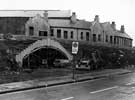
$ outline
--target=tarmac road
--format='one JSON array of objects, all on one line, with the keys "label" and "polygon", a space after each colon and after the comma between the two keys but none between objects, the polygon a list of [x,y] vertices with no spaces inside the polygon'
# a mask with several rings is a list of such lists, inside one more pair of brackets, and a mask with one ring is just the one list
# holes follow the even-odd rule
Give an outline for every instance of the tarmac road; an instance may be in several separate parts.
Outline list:
[{"label": "tarmac road", "polygon": [[0,100],[134,100],[135,98],[135,73],[129,73],[127,74],[119,75],[112,77],[103,78],[87,81],[76,83],[68,84],[57,86],[50,87],[44,88],[35,89],[24,91],[15,92],[4,94],[0,94]]}]

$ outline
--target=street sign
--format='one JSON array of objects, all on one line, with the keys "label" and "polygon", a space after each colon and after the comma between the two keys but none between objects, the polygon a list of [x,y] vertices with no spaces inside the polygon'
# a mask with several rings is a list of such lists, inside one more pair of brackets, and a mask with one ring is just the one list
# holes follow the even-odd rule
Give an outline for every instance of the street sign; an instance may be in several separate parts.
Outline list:
[{"label": "street sign", "polygon": [[72,54],[77,54],[78,50],[78,47],[79,43],[77,42],[72,42]]}]

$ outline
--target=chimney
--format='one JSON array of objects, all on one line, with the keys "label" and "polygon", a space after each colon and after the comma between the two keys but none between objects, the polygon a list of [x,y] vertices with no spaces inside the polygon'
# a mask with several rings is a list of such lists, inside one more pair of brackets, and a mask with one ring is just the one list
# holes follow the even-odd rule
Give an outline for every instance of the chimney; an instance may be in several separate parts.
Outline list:
[{"label": "chimney", "polygon": [[119,30],[123,33],[125,33],[125,30],[124,25],[121,25],[121,30]]},{"label": "chimney", "polygon": [[74,23],[72,24],[76,23],[77,19],[76,21],[76,13],[74,12],[72,12],[71,21],[71,23]]},{"label": "chimney", "polygon": [[114,21],[113,21],[111,25],[111,27],[114,29],[112,30],[116,30],[116,25]]},{"label": "chimney", "polygon": [[48,20],[48,12],[46,11],[42,14],[44,15],[44,18],[47,22]]},{"label": "chimney", "polygon": [[94,19],[94,21],[99,22],[99,16],[97,14]]}]

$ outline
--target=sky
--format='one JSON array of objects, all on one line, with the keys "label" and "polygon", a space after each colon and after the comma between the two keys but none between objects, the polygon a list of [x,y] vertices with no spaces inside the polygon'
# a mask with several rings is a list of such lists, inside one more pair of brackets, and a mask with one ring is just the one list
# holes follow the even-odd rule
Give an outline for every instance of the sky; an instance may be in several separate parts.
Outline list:
[{"label": "sky", "polygon": [[126,33],[130,35],[130,36],[133,40],[133,46],[135,46],[135,0],[2,0],[0,4],[0,10],[71,10],[71,12],[76,12],[77,16],[77,18],[82,19],[84,19],[88,21],[93,21],[95,16],[95,15],[99,15],[100,21],[101,22],[110,22],[115,21],[116,25],[116,28],[119,30],[122,24],[123,26],[124,24]]}]

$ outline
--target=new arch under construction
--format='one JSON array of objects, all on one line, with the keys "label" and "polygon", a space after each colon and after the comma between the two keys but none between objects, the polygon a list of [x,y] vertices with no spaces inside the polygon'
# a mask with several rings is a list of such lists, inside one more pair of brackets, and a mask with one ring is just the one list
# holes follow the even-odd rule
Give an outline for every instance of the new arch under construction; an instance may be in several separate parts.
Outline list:
[{"label": "new arch under construction", "polygon": [[50,66],[52,65],[55,59],[66,59],[71,61],[73,58],[71,54],[58,42],[49,38],[46,39],[38,40],[32,44],[27,47],[27,48],[22,51],[17,55],[16,56],[16,60],[20,65],[22,67],[26,67],[35,66],[33,67],[37,66],[37,67],[45,63],[46,63]]}]

